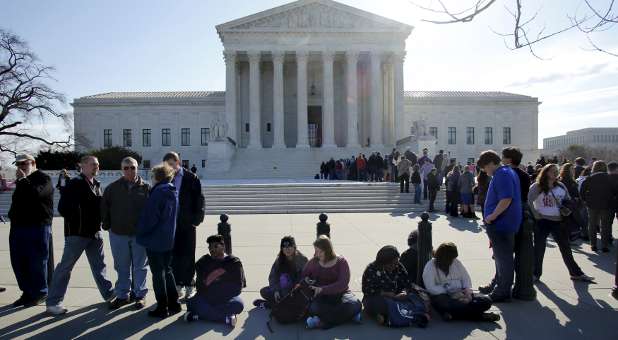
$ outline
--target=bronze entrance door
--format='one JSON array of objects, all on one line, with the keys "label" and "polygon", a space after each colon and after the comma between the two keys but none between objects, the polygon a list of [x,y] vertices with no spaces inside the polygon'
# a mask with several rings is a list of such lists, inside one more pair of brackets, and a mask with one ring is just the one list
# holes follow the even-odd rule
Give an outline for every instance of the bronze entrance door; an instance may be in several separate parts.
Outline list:
[{"label": "bronze entrance door", "polygon": [[310,147],[321,147],[322,143],[322,106],[308,106],[308,138]]}]

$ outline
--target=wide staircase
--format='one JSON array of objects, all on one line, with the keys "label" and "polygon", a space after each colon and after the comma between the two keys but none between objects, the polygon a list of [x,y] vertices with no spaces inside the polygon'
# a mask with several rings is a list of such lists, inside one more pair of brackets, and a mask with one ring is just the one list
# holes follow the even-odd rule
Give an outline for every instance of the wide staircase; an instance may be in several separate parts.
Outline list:
[{"label": "wide staircase", "polygon": [[[427,201],[422,201],[421,205],[413,205],[413,193],[399,194],[399,185],[392,183],[376,183],[337,181],[308,181],[304,182],[294,181],[263,181],[263,183],[243,183],[223,181],[219,183],[213,183],[206,182],[202,189],[205,194],[206,214],[265,214],[339,212],[395,212],[399,213],[420,212],[427,209]],[[11,202],[12,191],[0,192],[0,215],[6,216]],[[440,192],[436,200],[436,210],[441,211],[444,207],[444,193]],[[59,195],[56,191],[54,208],[57,207]]]},{"label": "wide staircase", "polygon": [[[425,211],[428,205],[426,200],[420,205],[413,204],[413,193],[399,193],[399,185],[391,183],[370,183],[335,181],[317,181],[305,183],[261,184],[207,185],[204,190],[206,201],[206,209],[208,214],[222,214],[296,213],[345,212],[396,212],[400,213]],[[439,194],[436,200],[436,209],[444,209],[444,194]]]}]

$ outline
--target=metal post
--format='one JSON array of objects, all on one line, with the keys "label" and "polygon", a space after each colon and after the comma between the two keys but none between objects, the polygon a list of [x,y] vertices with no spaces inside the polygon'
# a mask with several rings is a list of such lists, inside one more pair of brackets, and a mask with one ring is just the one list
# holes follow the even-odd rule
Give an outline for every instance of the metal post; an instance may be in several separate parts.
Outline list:
[{"label": "metal post", "polygon": [[432,224],[428,220],[430,215],[426,212],[421,214],[421,220],[418,224],[418,264],[416,276],[418,283],[423,283],[422,276],[424,268],[427,262],[431,260],[433,247],[432,246]]},{"label": "metal post", "polygon": [[529,209],[524,206],[524,215],[522,224],[519,231],[516,235],[515,252],[515,266],[516,276],[512,296],[517,299],[530,301],[536,299],[536,292],[534,286],[533,272],[534,266],[533,232],[535,221]]}]

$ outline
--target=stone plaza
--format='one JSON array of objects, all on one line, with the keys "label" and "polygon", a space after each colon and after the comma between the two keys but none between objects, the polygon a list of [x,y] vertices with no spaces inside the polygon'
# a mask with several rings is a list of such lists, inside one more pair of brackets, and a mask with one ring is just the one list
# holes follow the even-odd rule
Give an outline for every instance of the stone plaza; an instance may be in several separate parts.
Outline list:
[{"label": "stone plaza", "polygon": [[[219,338],[252,339],[329,339],[333,338],[366,339],[548,339],[618,339],[618,329],[615,324],[618,304],[609,294],[613,283],[615,248],[608,254],[592,254],[587,245],[573,245],[575,259],[586,273],[596,278],[596,284],[575,283],[571,281],[555,244],[550,240],[544,263],[545,272],[541,283],[536,284],[537,301],[516,301],[491,307],[503,317],[498,323],[456,322],[445,323],[435,312],[427,329],[378,327],[374,321],[364,317],[362,325],[348,324],[328,330],[305,330],[302,324],[285,326],[274,323],[272,335],[266,326],[269,312],[252,307],[251,302],[259,296],[259,289],[264,286],[281,237],[290,234],[296,237],[300,250],[310,256],[313,252],[311,245],[315,236],[316,214],[263,215],[231,215],[234,253],[242,259],[247,277],[247,287],[241,294],[246,306],[234,330],[222,325],[205,322],[185,323],[181,314],[159,321],[148,317],[145,311],[155,303],[152,289],[147,295],[147,308],[136,312],[130,306],[111,312],[100,298],[84,255],[78,262],[73,272],[65,302],[70,313],[57,318],[44,313],[44,305],[26,309],[12,309],[9,304],[20,295],[10,266],[8,250],[8,224],[0,224],[0,285],[8,288],[0,296],[0,338],[67,339],[71,338],[100,339],[138,338],[157,339]],[[393,244],[401,251],[405,250],[407,234],[420,222],[419,214],[358,213],[354,214],[329,214],[335,251],[346,258],[350,264],[352,277],[350,285],[357,297],[361,298],[361,276],[366,265],[375,258],[376,251],[383,245]],[[479,223],[460,219],[452,219],[432,214],[434,248],[443,241],[453,241],[459,246],[459,257],[470,273],[474,287],[486,284],[494,272],[487,236]],[[216,231],[217,216],[208,215],[203,224],[198,227],[198,257],[207,252],[206,237]],[[62,218],[55,218],[53,225],[55,259],[59,261],[64,244]],[[104,231],[107,271],[112,282],[116,279],[107,235]]]}]

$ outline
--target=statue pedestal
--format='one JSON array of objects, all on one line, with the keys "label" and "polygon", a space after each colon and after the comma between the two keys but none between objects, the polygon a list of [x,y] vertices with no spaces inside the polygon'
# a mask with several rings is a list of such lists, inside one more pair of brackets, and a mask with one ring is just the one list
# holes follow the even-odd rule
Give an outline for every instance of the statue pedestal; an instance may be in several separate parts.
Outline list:
[{"label": "statue pedestal", "polygon": [[220,172],[228,171],[231,167],[231,163],[235,152],[235,146],[231,142],[226,139],[217,139],[209,142],[207,156],[208,154],[207,163],[207,171],[211,171]]}]

